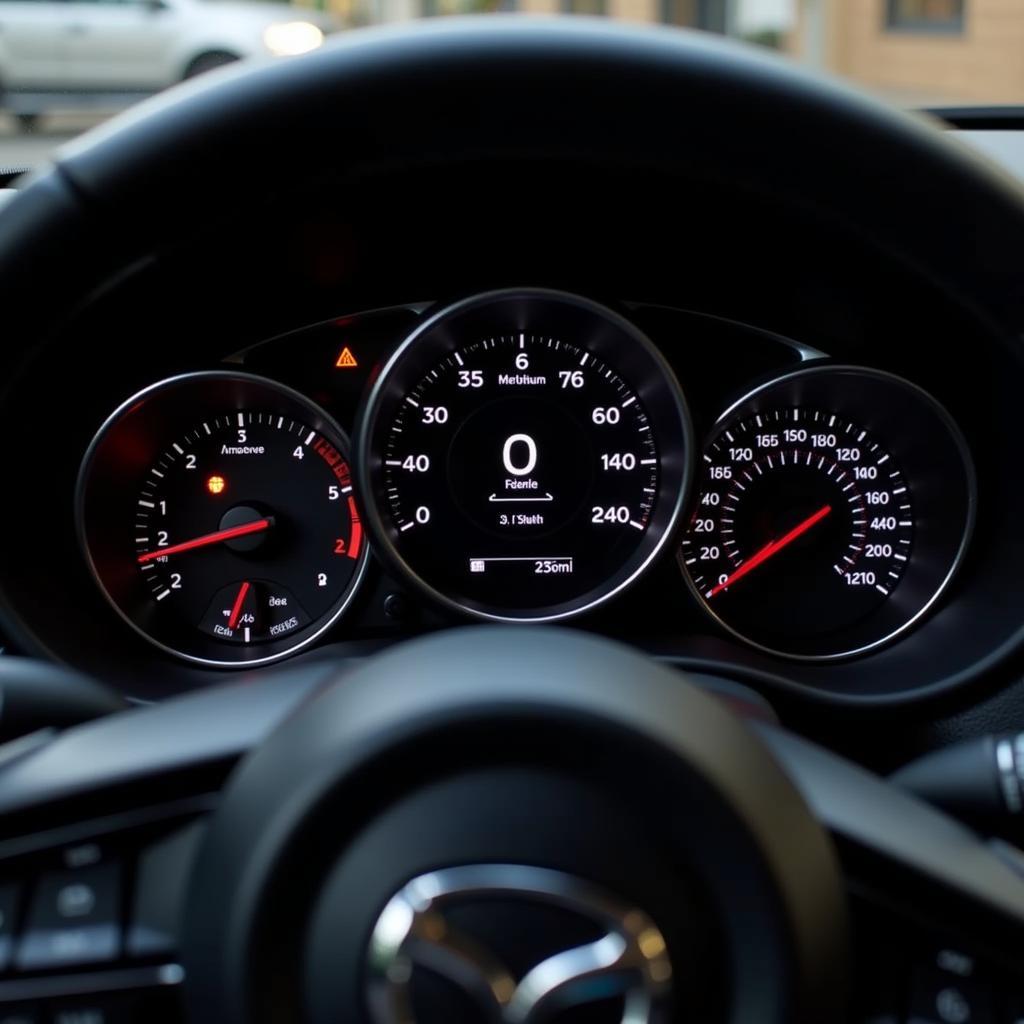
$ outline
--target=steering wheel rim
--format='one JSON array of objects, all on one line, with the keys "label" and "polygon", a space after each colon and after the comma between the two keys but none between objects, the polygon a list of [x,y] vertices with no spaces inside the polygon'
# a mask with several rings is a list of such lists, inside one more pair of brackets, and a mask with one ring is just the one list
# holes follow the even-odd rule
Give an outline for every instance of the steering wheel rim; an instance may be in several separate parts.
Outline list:
[{"label": "steering wheel rim", "polygon": [[983,294],[986,311],[1014,333],[1023,322],[1015,261],[1024,228],[1024,189],[996,166],[944,139],[923,121],[753,49],[700,34],[574,19],[441,19],[423,26],[355,32],[298,61],[224,69],[156,97],[70,144],[9,203],[0,226],[0,290],[9,329],[31,346],[41,340],[79,303],[120,274],[174,242],[199,235],[232,212],[258,207],[275,188],[259,173],[270,155],[282,154],[290,166],[277,195],[390,167],[451,161],[473,155],[541,161],[565,155],[636,167],[655,166],[692,178],[732,182],[854,225],[974,302]]}]

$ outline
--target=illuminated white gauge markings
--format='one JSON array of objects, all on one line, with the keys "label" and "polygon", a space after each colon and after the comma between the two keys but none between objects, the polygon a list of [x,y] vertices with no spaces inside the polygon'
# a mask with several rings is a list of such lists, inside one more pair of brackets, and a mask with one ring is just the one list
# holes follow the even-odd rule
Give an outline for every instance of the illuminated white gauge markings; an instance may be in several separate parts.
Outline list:
[{"label": "illuminated white gauge markings", "polygon": [[86,455],[79,481],[78,512],[81,537],[95,578],[113,606],[134,629],[164,650],[192,661],[224,667],[273,661],[315,640],[346,611],[367,562],[363,516],[354,496],[346,438],[327,413],[288,387],[243,373],[216,371],[176,377],[152,386],[125,402],[104,424]]},{"label": "illuminated white gauge markings", "polygon": [[796,644],[804,634],[819,634],[857,623],[897,592],[914,547],[914,509],[909,486],[891,454],[866,429],[825,409],[787,407],[769,409],[728,423],[707,446],[696,506],[682,548],[682,561],[694,587],[715,614],[720,614],[738,633],[773,636],[781,646]]},{"label": "illuminated white gauge markings", "polygon": [[411,337],[383,373],[368,404],[360,447],[379,519],[370,518],[385,550],[393,550],[401,571],[442,602],[492,619],[557,619],[595,605],[632,581],[665,541],[666,527],[678,517],[688,476],[691,448],[686,407],[671,372],[643,334],[611,311],[577,297],[525,289],[479,296],[445,310]]},{"label": "illuminated white gauge markings", "polygon": [[[462,415],[471,398],[483,392],[559,401],[563,408],[586,389],[587,399],[581,415],[603,431],[604,444],[593,471],[604,476],[605,487],[595,486],[590,515],[592,526],[646,529],[657,493],[659,461],[647,414],[626,382],[601,360],[573,344],[549,336],[521,333],[485,338],[447,356],[423,375],[397,412],[384,450],[384,479],[391,518],[398,531],[439,526],[432,494],[448,469],[433,452],[434,440],[449,431],[454,411]],[[503,438],[497,485],[483,497],[490,504],[510,507],[486,520],[486,528],[516,531],[556,526],[571,502],[559,463],[575,463],[584,451],[566,452],[548,429],[534,435],[515,431],[515,419],[490,416],[475,425],[477,431],[488,429]],[[531,505],[552,505],[550,511],[528,513],[519,510]],[[551,560],[551,555],[507,559],[523,562]],[[542,458],[537,445],[546,441]]]}]

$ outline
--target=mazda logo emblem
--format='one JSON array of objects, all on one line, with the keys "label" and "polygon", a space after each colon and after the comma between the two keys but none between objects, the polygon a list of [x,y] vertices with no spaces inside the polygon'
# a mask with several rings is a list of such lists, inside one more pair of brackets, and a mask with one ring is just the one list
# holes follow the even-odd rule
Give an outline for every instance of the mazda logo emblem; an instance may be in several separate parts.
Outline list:
[{"label": "mazda logo emblem", "polygon": [[[472,865],[437,871],[415,878],[388,902],[374,926],[368,953],[369,1008],[374,1024],[434,1024],[429,1008],[412,995],[419,971],[441,979],[476,1011],[480,1024],[537,1024],[554,1019],[564,1010],[619,1001],[622,1024],[661,1024],[666,1021],[672,971],[663,935],[648,914],[570,875],[546,869],[511,865]],[[469,912],[485,907],[491,940],[503,934],[502,914],[515,919],[516,960],[523,961],[522,943],[541,951],[516,973],[503,960],[501,951],[489,947],[487,936],[473,933]],[[557,947],[562,931],[551,928],[551,911],[574,925],[564,933],[588,938]]]}]

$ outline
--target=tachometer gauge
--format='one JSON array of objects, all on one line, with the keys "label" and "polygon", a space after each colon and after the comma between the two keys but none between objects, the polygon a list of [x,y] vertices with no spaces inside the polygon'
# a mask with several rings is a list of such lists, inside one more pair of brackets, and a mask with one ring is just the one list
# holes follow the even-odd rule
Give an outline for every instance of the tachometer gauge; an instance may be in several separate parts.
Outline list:
[{"label": "tachometer gauge", "polygon": [[311,641],[343,612],[363,569],[366,548],[343,435],[325,413],[296,393],[258,378],[232,373],[186,375],[152,387],[122,406],[101,430],[83,465],[79,491],[80,533],[98,582],[118,612],[144,636],[177,655],[212,665],[254,664],[280,657]]},{"label": "tachometer gauge", "polygon": [[533,620],[563,617],[593,606],[628,584],[660,550],[679,513],[688,486],[691,430],[685,404],[671,371],[640,331],[612,311],[572,295],[521,289],[478,296],[442,311],[409,338],[383,371],[364,413],[358,441],[360,472],[371,499],[368,516],[382,551],[435,599],[487,618]]},{"label": "tachometer gauge", "polygon": [[973,475],[960,434],[944,411],[919,389],[894,377],[856,368],[816,367],[777,380],[742,400],[722,417],[704,451],[701,487],[680,556],[685,573],[702,602],[728,629],[766,649],[799,657],[833,657],[857,653],[888,640],[923,614],[952,576],[973,520]]}]

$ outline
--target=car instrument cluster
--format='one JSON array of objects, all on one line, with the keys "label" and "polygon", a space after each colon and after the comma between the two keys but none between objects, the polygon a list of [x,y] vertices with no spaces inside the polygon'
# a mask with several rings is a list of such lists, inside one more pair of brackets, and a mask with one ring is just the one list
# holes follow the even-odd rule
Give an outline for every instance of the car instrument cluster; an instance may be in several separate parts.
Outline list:
[{"label": "car instrument cluster", "polygon": [[[368,360],[355,322],[342,319],[264,343],[213,369],[172,377],[129,397],[102,426],[86,455],[79,479],[77,511],[81,547],[101,592],[130,627],[171,655],[206,665],[233,667],[274,661],[341,629],[374,564],[426,605],[457,616],[520,622],[565,619],[590,613],[662,565],[674,568],[658,600],[692,616],[699,629],[774,656],[799,660],[846,659],[891,642],[925,616],[953,578],[970,539],[976,503],[972,461],[958,427],[938,402],[915,384],[876,369],[842,364],[778,338],[779,367],[753,365],[718,395],[684,345],[669,358],[630,314],[567,293],[520,288],[472,296],[442,308],[409,308]],[[342,384],[330,388],[290,372],[295,365],[327,352]]]}]

